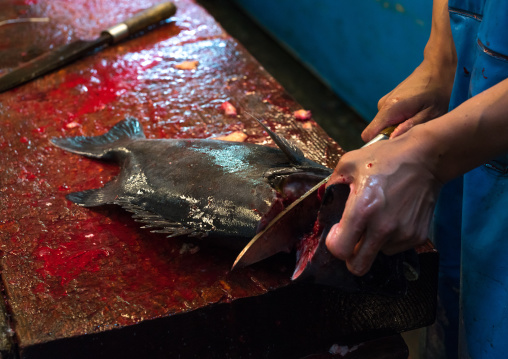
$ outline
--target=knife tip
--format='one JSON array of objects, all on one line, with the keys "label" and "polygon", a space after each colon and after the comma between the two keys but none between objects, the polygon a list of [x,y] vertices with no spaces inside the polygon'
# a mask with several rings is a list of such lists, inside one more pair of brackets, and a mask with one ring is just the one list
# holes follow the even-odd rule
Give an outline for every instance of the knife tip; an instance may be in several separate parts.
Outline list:
[{"label": "knife tip", "polygon": [[240,269],[245,267],[246,265],[242,259],[243,252],[239,254],[239,255],[236,259],[231,268],[231,272],[232,271],[236,269]]}]

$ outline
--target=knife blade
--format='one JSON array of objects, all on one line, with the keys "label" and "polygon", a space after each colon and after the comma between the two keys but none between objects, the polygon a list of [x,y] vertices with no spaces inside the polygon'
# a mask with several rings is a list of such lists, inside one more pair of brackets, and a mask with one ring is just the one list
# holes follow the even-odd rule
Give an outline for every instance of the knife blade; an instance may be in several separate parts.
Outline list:
[{"label": "knife blade", "polygon": [[[299,238],[298,233],[304,233],[311,228],[316,219],[319,207],[314,204],[319,201],[318,194],[318,189],[329,181],[331,174],[317,184],[292,203],[275,217],[263,230],[256,234],[253,238],[244,248],[237,257],[231,269],[244,267],[258,262],[280,252],[290,252]],[[389,139],[390,135],[397,126],[391,126],[381,131],[378,135],[361,147],[366,147],[379,141]]]},{"label": "knife blade", "polygon": [[79,40],[69,44],[60,47],[36,58],[16,68],[0,78],[0,93],[18,86],[50,72],[70,63],[94,51],[119,42],[129,36],[145,29],[150,26],[158,23],[174,15],[176,11],[176,6],[171,2],[163,2],[142,11],[130,18],[101,32],[100,36],[96,39],[89,41]]}]

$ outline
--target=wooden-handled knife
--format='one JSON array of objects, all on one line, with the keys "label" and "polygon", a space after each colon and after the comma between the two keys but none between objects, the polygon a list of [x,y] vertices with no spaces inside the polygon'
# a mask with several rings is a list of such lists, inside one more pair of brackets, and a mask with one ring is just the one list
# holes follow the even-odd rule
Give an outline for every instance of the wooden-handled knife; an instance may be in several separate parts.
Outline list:
[{"label": "wooden-handled knife", "polygon": [[32,60],[24,64],[5,75],[0,78],[0,92],[6,91],[39,77],[91,53],[93,51],[118,42],[134,34],[160,22],[174,15],[176,11],[176,6],[171,2],[163,2],[144,10],[132,17],[103,31],[97,39],[89,41],[79,40],[51,51]]}]

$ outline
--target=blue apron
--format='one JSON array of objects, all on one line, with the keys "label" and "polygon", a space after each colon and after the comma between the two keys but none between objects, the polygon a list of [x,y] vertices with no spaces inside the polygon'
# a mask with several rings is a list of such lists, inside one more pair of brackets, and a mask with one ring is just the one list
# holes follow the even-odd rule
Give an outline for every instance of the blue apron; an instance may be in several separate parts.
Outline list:
[{"label": "blue apron", "polygon": [[[446,353],[446,358],[508,358],[508,156],[504,155],[480,167],[449,183],[443,189],[436,209],[432,237],[441,255],[438,322],[444,329],[441,351]],[[487,89],[508,77],[508,0],[449,0],[449,8],[452,31],[458,56],[458,63],[450,106],[450,110],[469,98]]]}]

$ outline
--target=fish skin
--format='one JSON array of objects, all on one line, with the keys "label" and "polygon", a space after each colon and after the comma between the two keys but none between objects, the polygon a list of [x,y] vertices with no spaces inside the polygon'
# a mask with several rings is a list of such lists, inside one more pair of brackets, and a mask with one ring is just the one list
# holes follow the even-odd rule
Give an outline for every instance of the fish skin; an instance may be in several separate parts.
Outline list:
[{"label": "fish skin", "polygon": [[[112,159],[120,164],[120,174],[102,188],[71,193],[66,197],[76,204],[86,207],[115,204],[132,213],[135,220],[143,223],[154,232],[166,233],[169,237],[187,235],[200,238],[207,237],[233,249],[243,248],[259,229],[260,221],[268,214],[280,197],[275,187],[282,181],[292,175],[305,177],[312,185],[330,174],[331,170],[303,157],[300,151],[293,148],[276,148],[254,144],[201,139],[146,139],[138,121],[133,118],[128,118],[115,125],[109,132],[101,136],[89,137],[55,138],[50,141],[55,145],[70,152],[98,159]],[[281,140],[282,146],[288,141]]]}]

